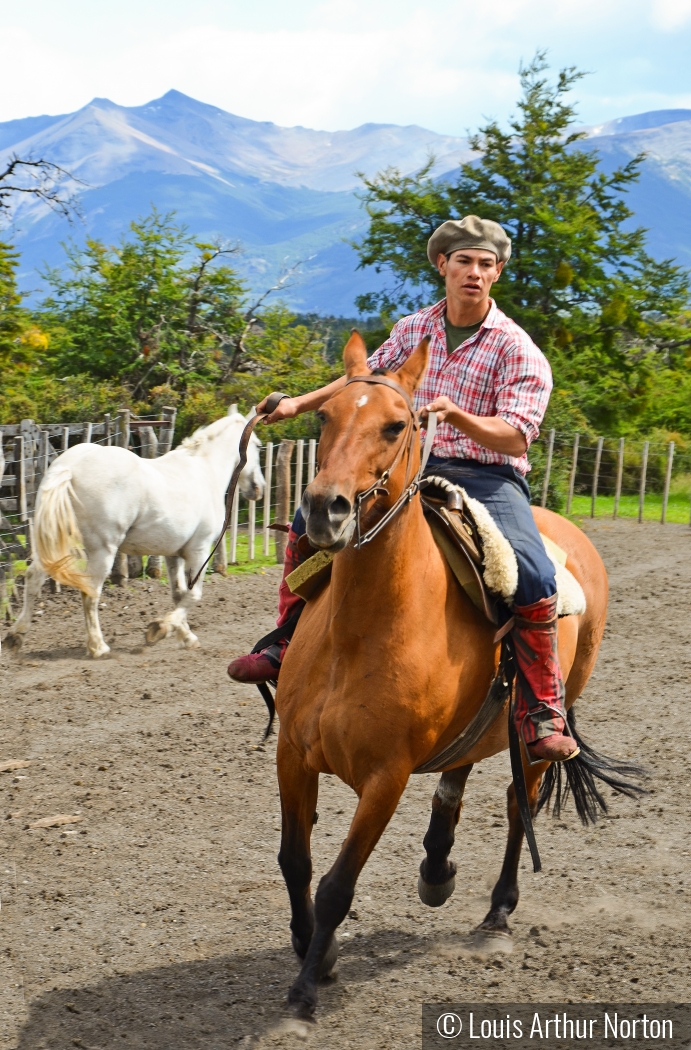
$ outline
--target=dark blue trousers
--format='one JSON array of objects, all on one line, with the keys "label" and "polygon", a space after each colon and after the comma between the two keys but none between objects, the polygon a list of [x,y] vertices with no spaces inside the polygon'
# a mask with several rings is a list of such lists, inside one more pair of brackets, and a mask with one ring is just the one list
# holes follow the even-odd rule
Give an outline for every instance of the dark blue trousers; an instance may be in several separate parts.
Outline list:
[{"label": "dark blue trousers", "polygon": [[518,606],[530,605],[544,598],[552,597],[556,593],[555,570],[541,539],[530,508],[530,489],[524,477],[509,465],[486,464],[471,460],[430,456],[425,473],[429,475],[439,475],[464,488],[469,496],[485,505],[516,554],[518,565],[518,586],[514,602]]},{"label": "dark blue trousers", "polygon": [[[526,479],[509,465],[483,464],[478,461],[430,456],[425,473],[429,475],[439,475],[464,488],[469,496],[485,505],[515,552],[518,564],[518,585],[514,601],[517,606],[529,605],[556,594],[555,570],[541,539],[530,508],[530,492]],[[299,536],[305,533],[305,521],[299,508],[292,522],[293,531]]]}]

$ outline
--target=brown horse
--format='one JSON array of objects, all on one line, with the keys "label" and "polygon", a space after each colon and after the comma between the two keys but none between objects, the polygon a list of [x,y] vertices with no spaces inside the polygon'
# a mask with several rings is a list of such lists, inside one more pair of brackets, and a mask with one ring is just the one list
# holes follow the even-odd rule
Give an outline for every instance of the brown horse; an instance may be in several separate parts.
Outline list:
[{"label": "brown horse", "polygon": [[[419,465],[419,441],[410,439],[411,415],[406,396],[387,386],[354,382],[323,404],[318,474],[304,494],[303,509],[309,539],[314,547],[337,549],[330,585],[306,606],[282,666],[276,700],[280,721],[277,760],[282,810],[282,835],[279,861],[290,896],[292,943],[304,965],[288,997],[300,1016],[311,1016],[316,1005],[318,979],[334,966],[338,949],[334,933],[350,909],[358,876],[395,811],[411,772],[446,746],[469,722],[486,696],[498,659],[493,626],[483,619],[459,587],[433,539],[417,494],[367,547],[352,547],[356,499],[395,463],[386,485],[389,493],[374,492],[365,503],[364,526],[374,524],[396,500]],[[568,553],[568,566],[586,592],[587,611],[559,621],[559,654],[566,682],[567,707],[580,695],[594,667],[605,624],[608,586],[604,565],[591,543],[577,527],[550,511],[535,510],[540,529]],[[508,747],[507,719],[499,718],[458,767],[444,771],[435,793],[419,883],[421,899],[434,906],[442,903],[453,890],[455,866],[449,859],[465,784],[472,765]],[[310,837],[315,816],[319,773],[336,775],[356,792],[359,799],[349,832],[330,871],[321,880],[312,904]],[[511,786],[508,792],[508,841],[504,863],[482,929],[508,933],[507,919],[518,901],[517,871],[524,831]],[[410,396],[421,379],[428,359],[425,341],[391,378]],[[354,333],[343,351],[347,377],[368,375],[363,341]],[[529,800],[535,813],[545,763],[530,766],[524,761]]]}]

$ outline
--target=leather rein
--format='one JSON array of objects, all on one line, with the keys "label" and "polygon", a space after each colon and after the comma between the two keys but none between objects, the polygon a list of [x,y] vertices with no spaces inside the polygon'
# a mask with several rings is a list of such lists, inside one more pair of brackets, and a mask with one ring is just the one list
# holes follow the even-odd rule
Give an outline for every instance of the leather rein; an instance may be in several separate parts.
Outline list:
[{"label": "leather rein", "polygon": [[256,414],[245,424],[238,447],[239,458],[231,476],[226,493],[226,510],[224,522],[220,534],[209,555],[193,578],[190,573],[188,577],[188,589],[191,590],[202,574],[223,541],[231,520],[233,503],[238,482],[241,474],[247,462],[247,451],[251,435],[259,422],[265,419],[274,412],[281,400],[290,397],[289,393],[273,392],[267,399],[264,414]]},{"label": "leather rein", "polygon": [[[392,463],[371,486],[356,496],[355,501],[356,538],[353,544],[355,549],[359,549],[374,538],[398,513],[413,497],[419,490],[422,477],[429,456],[436,431],[437,421],[436,413],[429,414],[427,431],[419,468],[414,477],[410,478],[412,454],[419,425],[412,398],[398,382],[385,376],[375,375],[349,377],[345,385],[358,382],[387,386],[403,398],[409,410],[410,416],[405,433]],[[403,492],[377,523],[363,534],[361,527],[362,503],[372,495],[389,495],[386,483],[407,451],[406,477]]]}]

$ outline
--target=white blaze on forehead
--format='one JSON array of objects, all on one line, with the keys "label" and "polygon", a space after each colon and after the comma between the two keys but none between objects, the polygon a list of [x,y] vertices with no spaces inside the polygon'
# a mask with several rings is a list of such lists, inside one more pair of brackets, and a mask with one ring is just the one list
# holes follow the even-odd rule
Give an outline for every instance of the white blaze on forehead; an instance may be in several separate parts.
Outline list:
[{"label": "white blaze on forehead", "polygon": [[367,395],[364,395],[356,401],[356,407],[360,408],[364,406],[368,402],[368,398]]}]

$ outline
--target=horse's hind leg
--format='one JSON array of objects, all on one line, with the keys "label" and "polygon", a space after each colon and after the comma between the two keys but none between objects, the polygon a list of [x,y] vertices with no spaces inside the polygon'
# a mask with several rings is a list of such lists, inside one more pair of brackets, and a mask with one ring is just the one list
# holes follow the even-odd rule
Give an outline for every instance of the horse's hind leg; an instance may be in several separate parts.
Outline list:
[{"label": "horse's hind leg", "polygon": [[87,551],[88,569],[94,592],[90,594],[82,592],[82,600],[87,636],[87,648],[90,655],[96,660],[111,651],[103,636],[98,615],[98,607],[104,581],[111,569],[116,551],[101,547],[98,551]]},{"label": "horse's hind leg", "polygon": [[317,981],[334,965],[337,954],[336,929],[347,915],[353,899],[356,882],[363,867],[396,809],[405,785],[405,779],[386,779],[380,773],[365,784],[348,835],[332,868],[320,881],[314,904],[314,930],[301,971],[288,996],[288,1000],[300,1017],[308,1017],[313,1014],[317,1000]]},{"label": "horse's hind leg", "polygon": [[318,774],[310,770],[306,770],[294,748],[284,738],[283,734],[279,733],[277,752],[277,766],[282,812],[282,831],[280,852],[278,858],[288,892],[291,906],[291,929],[293,946],[299,958],[304,959],[307,953],[314,929],[314,911],[310,893],[312,870],[310,843],[312,828],[316,818],[316,808],[318,792]]},{"label": "horse's hind leg", "polygon": [[42,588],[47,576],[41,564],[35,558],[28,566],[26,571],[22,611],[5,638],[4,643],[8,649],[17,649],[21,648],[24,638],[30,628],[35,604],[41,593]]},{"label": "horse's hind leg", "polygon": [[468,777],[472,768],[472,764],[443,773],[433,797],[430,824],[423,843],[427,856],[421,863],[418,890],[421,901],[431,907],[441,906],[453,893],[455,885],[456,864],[448,859],[455,837],[455,829],[460,817],[464,792]]},{"label": "horse's hind leg", "polygon": [[[511,935],[507,920],[516,907],[519,899],[518,878],[518,868],[524,836],[524,830],[516,799],[513,781],[507,790],[507,808],[509,827],[505,854],[500,876],[492,892],[490,910],[477,930],[482,933]],[[536,816],[540,781],[548,764],[542,763],[534,766],[524,767],[527,792],[532,816]]]},{"label": "horse's hind leg", "polygon": [[146,632],[146,643],[152,645],[174,632],[187,648],[198,648],[198,640],[189,627],[187,620],[187,610],[189,605],[201,597],[201,580],[197,583],[190,593],[185,578],[185,563],[181,557],[165,557],[172,597],[175,608],[160,620],[150,622]]}]

